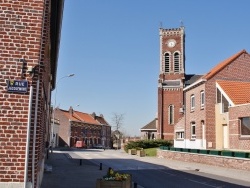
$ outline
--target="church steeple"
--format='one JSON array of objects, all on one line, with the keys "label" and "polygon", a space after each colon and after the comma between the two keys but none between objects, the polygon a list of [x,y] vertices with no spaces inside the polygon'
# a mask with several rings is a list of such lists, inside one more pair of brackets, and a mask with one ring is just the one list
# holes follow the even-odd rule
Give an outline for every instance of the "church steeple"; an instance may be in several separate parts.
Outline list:
[{"label": "church steeple", "polygon": [[160,70],[158,84],[158,128],[157,130],[158,134],[158,138],[170,139],[174,139],[174,126],[182,115],[179,111],[183,104],[183,91],[185,76],[185,36],[184,27],[182,26],[179,28],[166,29],[160,28]]}]

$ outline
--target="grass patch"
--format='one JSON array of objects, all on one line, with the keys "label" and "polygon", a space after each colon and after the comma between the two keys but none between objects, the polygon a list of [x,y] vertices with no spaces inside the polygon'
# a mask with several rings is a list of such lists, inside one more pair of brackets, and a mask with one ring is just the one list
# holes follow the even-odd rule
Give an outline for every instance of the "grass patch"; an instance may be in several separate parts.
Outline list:
[{"label": "grass patch", "polygon": [[156,156],[157,152],[157,148],[146,148],[148,149],[144,149],[146,156],[152,156],[150,157]]}]

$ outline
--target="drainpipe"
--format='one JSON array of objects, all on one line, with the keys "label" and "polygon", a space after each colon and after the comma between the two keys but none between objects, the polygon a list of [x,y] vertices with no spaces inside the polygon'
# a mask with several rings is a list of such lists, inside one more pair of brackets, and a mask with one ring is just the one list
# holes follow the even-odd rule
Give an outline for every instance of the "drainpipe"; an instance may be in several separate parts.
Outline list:
[{"label": "drainpipe", "polygon": [[27,184],[28,167],[29,153],[29,148],[30,138],[30,134],[31,118],[32,104],[33,90],[33,86],[30,86],[29,104],[28,115],[27,132],[26,143],[26,148],[25,159],[25,163],[24,180],[24,188],[26,188]]},{"label": "drainpipe", "polygon": [[31,187],[34,187],[35,179],[35,154],[36,138],[37,122],[38,105],[39,87],[40,81],[39,77],[38,76],[38,78],[36,90],[36,96],[35,111],[34,129],[33,136],[33,145],[32,152],[33,150],[32,157],[32,178],[33,186]]}]

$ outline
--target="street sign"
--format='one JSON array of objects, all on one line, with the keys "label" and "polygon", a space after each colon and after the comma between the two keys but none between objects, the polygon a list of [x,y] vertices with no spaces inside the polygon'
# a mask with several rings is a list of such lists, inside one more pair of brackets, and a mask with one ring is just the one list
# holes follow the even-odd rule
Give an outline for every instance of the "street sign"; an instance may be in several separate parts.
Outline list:
[{"label": "street sign", "polygon": [[8,81],[7,90],[9,92],[22,93],[26,93],[27,91],[28,85],[28,81],[26,80],[10,80]]}]

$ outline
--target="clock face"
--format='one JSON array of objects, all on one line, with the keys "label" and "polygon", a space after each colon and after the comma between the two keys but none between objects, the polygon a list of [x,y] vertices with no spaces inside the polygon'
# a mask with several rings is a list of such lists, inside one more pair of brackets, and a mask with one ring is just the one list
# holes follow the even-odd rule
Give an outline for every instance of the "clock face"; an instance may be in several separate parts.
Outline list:
[{"label": "clock face", "polygon": [[174,39],[170,39],[167,43],[167,46],[171,48],[175,46],[176,45],[176,41]]}]

